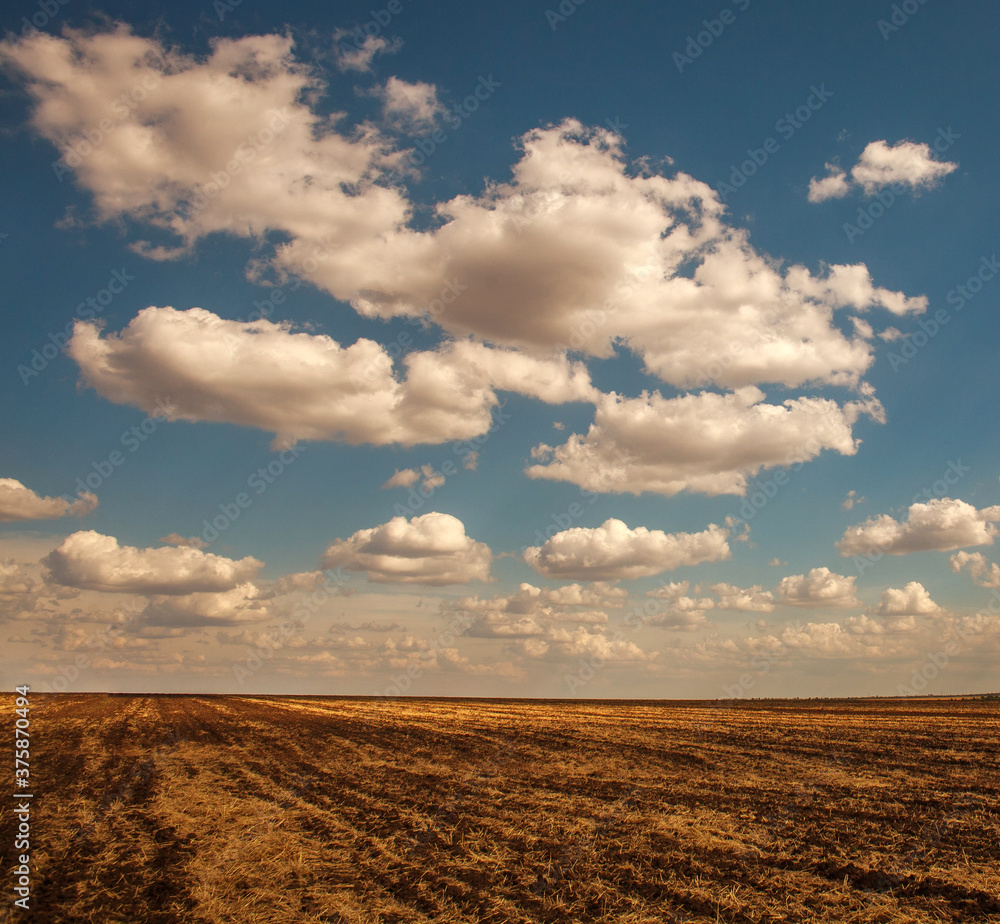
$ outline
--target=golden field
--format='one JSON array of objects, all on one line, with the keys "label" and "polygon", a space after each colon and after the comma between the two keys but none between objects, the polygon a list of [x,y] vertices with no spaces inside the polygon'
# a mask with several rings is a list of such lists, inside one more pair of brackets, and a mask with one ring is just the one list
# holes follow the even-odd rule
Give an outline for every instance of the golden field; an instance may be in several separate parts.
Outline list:
[{"label": "golden field", "polygon": [[[502,922],[1000,922],[1000,710],[997,702],[968,699],[659,703],[80,694],[32,697],[32,910],[12,909],[9,887],[3,913],[11,920],[57,924],[136,922],[211,924]],[[0,835],[4,871],[15,865],[13,819],[7,810]],[[13,729],[13,701],[0,710]]]}]

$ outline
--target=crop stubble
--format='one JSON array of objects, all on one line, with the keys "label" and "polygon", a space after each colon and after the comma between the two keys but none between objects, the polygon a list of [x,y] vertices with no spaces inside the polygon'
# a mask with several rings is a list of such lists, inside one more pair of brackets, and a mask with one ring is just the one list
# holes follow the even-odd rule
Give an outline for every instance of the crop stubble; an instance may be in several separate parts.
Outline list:
[{"label": "crop stubble", "polygon": [[[1000,803],[996,770],[1000,725],[997,703],[956,699],[732,704],[95,695],[33,697],[32,912],[15,914],[18,921],[180,924],[463,921],[504,922],[596,921],[639,922],[1000,922]],[[4,871],[13,865],[11,816],[5,811],[0,839]]]}]

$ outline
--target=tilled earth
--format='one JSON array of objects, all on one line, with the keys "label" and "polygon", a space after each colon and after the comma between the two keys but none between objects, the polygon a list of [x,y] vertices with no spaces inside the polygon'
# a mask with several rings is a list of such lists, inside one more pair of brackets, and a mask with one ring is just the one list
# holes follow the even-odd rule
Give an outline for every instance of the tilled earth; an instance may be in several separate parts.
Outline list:
[{"label": "tilled earth", "polygon": [[[742,702],[738,704],[101,695],[32,696],[31,911],[11,908],[14,828],[9,810],[0,824],[0,856],[6,877],[2,919],[59,924],[133,922],[487,922],[1000,922],[1000,711],[996,702],[964,700]],[[0,710],[12,730],[13,701]]]}]

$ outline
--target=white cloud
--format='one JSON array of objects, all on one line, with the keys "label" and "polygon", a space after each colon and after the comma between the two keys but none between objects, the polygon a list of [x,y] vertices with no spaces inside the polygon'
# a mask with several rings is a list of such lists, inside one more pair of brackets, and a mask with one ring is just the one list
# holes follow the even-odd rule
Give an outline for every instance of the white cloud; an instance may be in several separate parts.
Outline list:
[{"label": "white cloud", "polygon": [[[775,607],[775,598],[772,592],[763,590],[761,586],[755,585],[748,588],[742,588],[726,583],[718,583],[711,586],[712,591],[719,596],[717,608],[724,610],[747,612],[772,612]],[[776,561],[771,564],[781,564]]]},{"label": "white cloud", "polygon": [[416,481],[421,481],[421,491],[430,492],[444,485],[446,477],[443,473],[435,470],[431,464],[425,464],[419,469],[410,469],[398,470],[381,486],[385,489],[397,487],[411,487]]},{"label": "white cloud", "polygon": [[[929,144],[904,141],[889,146],[883,139],[867,144],[851,173],[851,180],[855,186],[860,186],[866,195],[874,195],[885,187],[897,184],[915,190],[930,188],[958,167],[957,163],[936,161]],[[813,177],[809,184],[808,201],[815,203],[846,197],[852,186],[843,170],[828,163],[826,177]]]},{"label": "white cloud", "polygon": [[884,187],[897,183],[916,189],[931,187],[958,167],[957,163],[941,162],[934,159],[933,152],[928,144],[902,141],[890,146],[882,139],[868,144],[851,172],[853,180],[860,184],[866,194],[872,195]]},{"label": "white cloud", "polygon": [[410,83],[391,76],[377,91],[382,100],[384,117],[395,130],[421,134],[433,128],[446,110],[437,97],[437,88],[432,84],[419,82]]},{"label": "white cloud", "polygon": [[363,339],[345,348],[327,336],[292,331],[291,326],[262,319],[250,322],[225,320],[205,310],[148,307],[140,312],[121,333],[102,336],[97,324],[78,322],[67,350],[80,367],[83,380],[108,400],[162,414],[163,395],[169,395],[169,419],[226,422],[256,427],[276,434],[275,446],[288,446],[299,440],[343,440],[350,443],[401,444],[434,443],[472,438],[489,430],[499,400],[491,385],[549,402],[587,400],[595,393],[584,366],[561,358],[543,359],[471,343],[447,343],[434,352],[412,352],[406,356],[407,377],[399,382],[390,353],[374,341]]},{"label": "white cloud", "polygon": [[83,492],[77,501],[72,502],[60,497],[42,497],[16,479],[10,478],[0,478],[0,522],[7,522],[40,519],[53,519],[68,516],[83,516],[98,508],[98,498],[94,493]]},{"label": "white cloud", "polygon": [[405,469],[401,470],[396,470],[392,476],[382,485],[383,489],[388,489],[398,487],[409,487],[416,483],[420,478],[420,472],[415,469]]},{"label": "white cloud", "polygon": [[796,575],[783,578],[776,587],[777,596],[780,604],[804,607],[843,607],[860,605],[856,597],[855,576],[849,577],[832,572],[826,567],[813,568],[807,575]]},{"label": "white cloud", "polygon": [[567,481],[593,491],[640,494],[646,491],[671,496],[685,489],[712,495],[745,493],[749,477],[767,467],[784,466],[813,459],[824,449],[832,449],[844,455],[854,455],[859,441],[852,436],[852,425],[862,412],[881,420],[882,406],[872,399],[840,406],[832,400],[806,397],[788,400],[779,405],[762,403],[765,395],[752,385],[727,395],[705,392],[668,399],[656,394],[631,399],[612,394],[598,398],[595,419],[586,436],[574,434],[559,448],[540,444],[531,455],[540,462],[527,468],[528,477]]},{"label": "white cloud", "polygon": [[359,530],[347,539],[337,539],[324,553],[322,564],[326,568],[342,567],[349,571],[364,571],[371,582],[419,583],[438,586],[478,580],[489,581],[492,554],[488,546],[467,536],[462,521],[450,515],[433,512],[408,520],[398,516],[381,526]]},{"label": "white cloud", "polygon": [[975,583],[984,587],[1000,589],[1000,566],[996,563],[988,563],[982,553],[975,552],[971,553],[960,551],[950,557],[949,564],[952,571],[958,573],[967,568]]},{"label": "white cloud", "polygon": [[120,593],[180,595],[202,592],[227,591],[253,578],[264,563],[250,556],[236,561],[192,548],[139,548],[119,545],[116,538],[91,531],[80,531],[69,536],[42,561],[50,570],[52,582],[77,588]]},{"label": "white cloud", "polygon": [[941,609],[931,598],[927,590],[918,582],[913,581],[908,583],[904,588],[888,588],[881,594],[881,601],[876,611],[879,616],[893,617],[923,615],[932,615],[940,613]]},{"label": "white cloud", "polygon": [[962,547],[992,544],[997,531],[993,523],[1000,519],[1000,505],[979,510],[964,501],[942,498],[910,505],[906,522],[900,522],[886,514],[872,517],[860,524],[847,530],[837,546],[843,556],[868,555],[874,552],[895,555],[931,550],[946,551]]},{"label": "white cloud", "polygon": [[524,554],[524,559],[540,573],[553,578],[607,581],[648,576],[685,565],[728,559],[732,553],[726,540],[730,532],[712,523],[704,532],[671,534],[642,527],[631,529],[621,520],[609,519],[598,528],[575,527],[556,534],[541,547],[529,547]]},{"label": "white cloud", "polygon": [[[546,638],[547,648],[542,653],[551,652],[568,659],[599,659],[604,663],[650,662],[658,658],[658,652],[646,652],[636,644],[624,638],[610,637],[603,633],[584,626],[572,628],[553,628]],[[531,653],[530,649],[525,647],[526,653]]]},{"label": "white cloud", "polygon": [[853,489],[848,491],[847,495],[841,505],[841,508],[849,511],[855,506],[865,501],[866,498],[858,496],[856,490]]},{"label": "white cloud", "polygon": [[[399,38],[391,42],[383,35],[366,35],[359,43],[360,29],[352,33],[347,30],[337,30],[332,37],[336,45],[335,58],[338,69],[342,72],[354,70],[363,73],[371,71],[374,58],[379,54],[390,54],[402,48],[402,42]],[[347,43],[347,39],[353,39],[353,46]]]},{"label": "white cloud", "polygon": [[270,615],[268,608],[260,598],[260,590],[252,583],[246,582],[226,591],[211,593],[195,593],[178,596],[153,595],[142,615],[143,623],[150,626],[169,627],[187,627],[221,625],[235,625],[267,619]]},{"label": "white cloud", "polygon": [[849,184],[843,170],[828,163],[826,165],[828,173],[824,178],[815,177],[810,180],[808,191],[808,202],[817,203],[836,198],[842,198],[849,193]]}]

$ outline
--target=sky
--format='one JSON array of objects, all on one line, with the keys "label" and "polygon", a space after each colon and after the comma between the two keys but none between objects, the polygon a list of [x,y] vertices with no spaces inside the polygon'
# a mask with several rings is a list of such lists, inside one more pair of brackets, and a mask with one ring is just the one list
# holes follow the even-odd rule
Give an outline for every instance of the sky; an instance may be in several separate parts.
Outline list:
[{"label": "sky", "polygon": [[907,695],[996,691],[1000,637],[1000,439],[996,426],[998,122],[988,101],[997,79],[997,19],[987,3],[630,3],[522,0],[501,3],[109,2],[45,0],[9,4],[3,18],[0,253],[3,264],[3,436],[0,452],[0,632],[5,680],[39,690],[635,698]]}]

